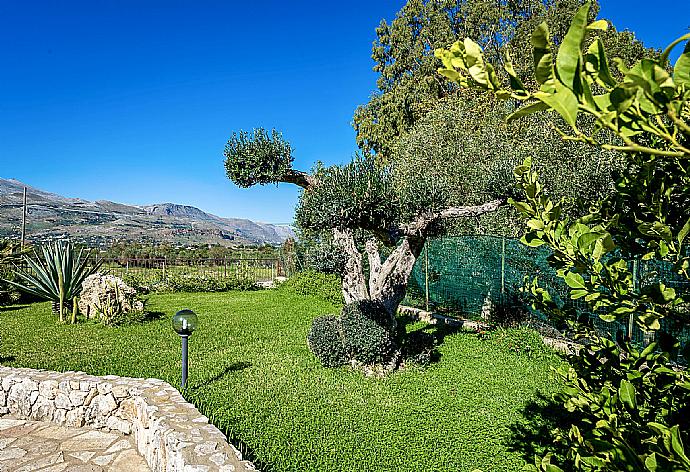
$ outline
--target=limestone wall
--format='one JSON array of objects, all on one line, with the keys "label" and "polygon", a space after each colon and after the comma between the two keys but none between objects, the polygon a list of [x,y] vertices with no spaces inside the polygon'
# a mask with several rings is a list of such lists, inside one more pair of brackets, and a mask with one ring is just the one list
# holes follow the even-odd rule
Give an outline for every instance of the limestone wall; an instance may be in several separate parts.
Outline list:
[{"label": "limestone wall", "polygon": [[138,449],[153,471],[186,472],[218,471],[222,472],[255,470],[251,462],[243,461],[239,451],[227,442],[225,436],[191,405],[172,386],[158,379],[138,379],[113,376],[97,377],[78,372],[58,372],[0,367],[0,416],[9,414],[22,419],[49,421],[66,426],[79,427],[86,425],[133,435]]}]

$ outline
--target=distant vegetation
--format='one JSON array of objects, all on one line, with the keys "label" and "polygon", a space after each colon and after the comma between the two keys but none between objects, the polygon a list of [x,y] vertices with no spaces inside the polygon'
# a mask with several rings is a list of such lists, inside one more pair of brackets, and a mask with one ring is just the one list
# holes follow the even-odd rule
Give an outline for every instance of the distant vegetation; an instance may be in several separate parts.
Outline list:
[{"label": "distant vegetation", "polygon": [[143,259],[164,258],[180,260],[256,258],[270,258],[278,256],[281,251],[278,247],[266,244],[262,245],[240,245],[233,247],[205,244],[183,246],[167,244],[145,244],[133,242],[121,242],[112,245],[100,251],[99,257],[110,259],[126,258],[133,259]]}]

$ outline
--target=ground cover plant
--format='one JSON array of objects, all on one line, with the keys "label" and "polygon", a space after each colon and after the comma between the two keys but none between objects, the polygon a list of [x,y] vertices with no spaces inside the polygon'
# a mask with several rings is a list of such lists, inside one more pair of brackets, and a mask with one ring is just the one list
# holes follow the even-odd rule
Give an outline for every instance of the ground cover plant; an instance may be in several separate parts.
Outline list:
[{"label": "ground cover plant", "polygon": [[0,312],[3,340],[0,357],[4,365],[61,370],[81,370],[89,373],[161,378],[179,387],[180,340],[170,327],[170,315],[186,306],[198,312],[201,325],[190,340],[190,376],[188,398],[235,442],[251,452],[250,456],[266,471],[434,470],[439,471],[470,471],[477,467],[490,471],[515,471],[523,465],[522,443],[513,437],[515,425],[525,422],[522,411],[530,402],[559,389],[549,368],[562,362],[554,355],[519,355],[507,343],[480,339],[475,333],[441,332],[418,323],[407,326],[413,332],[425,331],[444,339],[439,348],[440,360],[426,368],[410,367],[381,379],[366,379],[361,373],[346,368],[324,369],[306,346],[305,340],[313,317],[336,312],[338,307],[318,298],[276,291],[151,295],[148,309],[166,314],[161,319],[115,328],[87,322],[74,325],[54,324],[48,303],[12,307]]}]

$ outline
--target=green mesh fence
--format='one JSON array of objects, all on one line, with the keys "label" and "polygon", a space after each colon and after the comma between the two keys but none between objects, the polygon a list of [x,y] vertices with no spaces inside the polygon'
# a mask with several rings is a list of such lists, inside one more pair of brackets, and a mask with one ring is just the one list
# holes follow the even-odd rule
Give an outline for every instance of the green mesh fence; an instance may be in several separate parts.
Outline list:
[{"label": "green mesh fence", "polygon": [[[526,276],[530,278],[538,277],[541,286],[548,288],[552,296],[556,301],[574,308],[581,314],[590,315],[585,304],[580,300],[571,300],[567,295],[567,288],[548,263],[549,250],[545,248],[530,248],[513,239],[487,236],[462,236],[435,239],[428,241],[413,270],[408,287],[406,303],[423,308],[428,307],[435,311],[455,312],[465,316],[473,317],[481,313],[482,307],[490,301],[492,305],[503,304],[528,306],[520,291]],[[671,264],[658,261],[634,261],[633,268],[636,287],[641,289],[648,285],[662,281],[668,286],[674,287],[680,294],[690,294],[690,282],[673,272]],[[629,335],[634,341],[644,344],[650,340],[650,333],[645,333],[633,323],[605,322],[596,316],[592,316],[593,324],[603,333],[608,333],[612,338]],[[684,342],[690,338],[690,329],[684,326],[672,326],[665,319],[661,329],[672,333]],[[540,313],[532,313],[543,319],[544,315]]]}]

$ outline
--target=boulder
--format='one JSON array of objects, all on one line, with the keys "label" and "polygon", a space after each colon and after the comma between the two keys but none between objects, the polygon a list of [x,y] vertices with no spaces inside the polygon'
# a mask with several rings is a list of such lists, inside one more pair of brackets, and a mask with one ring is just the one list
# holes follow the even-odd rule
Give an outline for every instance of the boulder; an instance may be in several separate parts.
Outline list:
[{"label": "boulder", "polygon": [[120,278],[116,276],[97,273],[86,278],[82,285],[82,291],[79,298],[78,305],[80,312],[88,318],[98,318],[102,319],[113,311],[106,308],[110,307],[116,307],[118,313],[124,314],[136,311],[143,311],[144,305],[142,301],[137,298],[137,291],[133,288],[129,286]]}]

